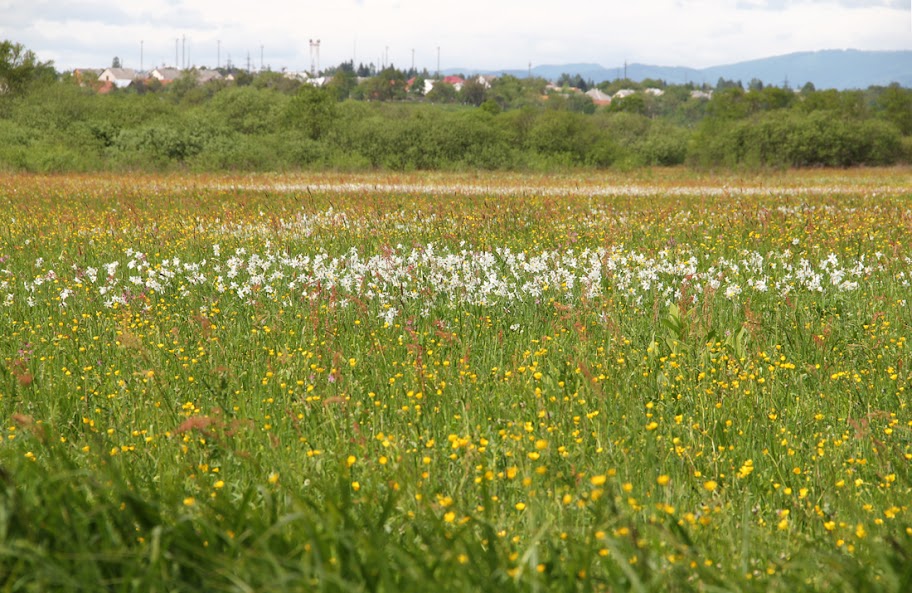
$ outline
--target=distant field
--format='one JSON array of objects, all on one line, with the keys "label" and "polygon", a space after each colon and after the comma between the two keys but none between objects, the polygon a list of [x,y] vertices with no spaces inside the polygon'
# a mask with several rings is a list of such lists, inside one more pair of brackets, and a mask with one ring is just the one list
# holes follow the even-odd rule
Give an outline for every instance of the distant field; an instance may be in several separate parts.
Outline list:
[{"label": "distant field", "polygon": [[900,168],[714,176],[673,170],[642,170],[634,175],[536,176],[508,175],[6,176],[0,182],[0,587],[10,591],[676,591],[912,591],[912,423],[909,339],[912,327],[912,171]]}]

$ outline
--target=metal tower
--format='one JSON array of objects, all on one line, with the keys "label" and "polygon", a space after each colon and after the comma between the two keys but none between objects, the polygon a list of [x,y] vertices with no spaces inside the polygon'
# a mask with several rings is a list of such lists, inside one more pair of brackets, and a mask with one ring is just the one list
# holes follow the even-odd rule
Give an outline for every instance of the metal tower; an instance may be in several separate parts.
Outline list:
[{"label": "metal tower", "polygon": [[320,39],[310,39],[309,41],[311,60],[311,77],[318,77],[319,67],[319,59]]}]

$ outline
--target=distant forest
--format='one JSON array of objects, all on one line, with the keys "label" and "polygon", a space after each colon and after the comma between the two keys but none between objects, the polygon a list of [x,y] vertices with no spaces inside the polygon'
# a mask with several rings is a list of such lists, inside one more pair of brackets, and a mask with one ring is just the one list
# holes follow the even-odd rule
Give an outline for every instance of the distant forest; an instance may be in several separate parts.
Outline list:
[{"label": "distant forest", "polygon": [[[720,79],[713,88],[622,80],[596,85],[604,94],[614,96],[609,104],[598,105],[582,91],[595,87],[570,72],[551,85],[545,79],[504,76],[491,80],[467,77],[460,89],[440,81],[425,95],[426,72],[409,72],[390,67],[360,79],[357,66],[347,62],[325,72],[327,82],[320,87],[274,72],[234,72],[234,80],[213,80],[200,85],[192,70],[168,85],[139,83],[101,95],[95,85],[58,72],[18,44],[0,41],[0,170],[46,172],[169,170],[214,171],[365,170],[459,170],[484,169],[548,171],[572,167],[629,169],[638,167],[686,165],[699,168],[839,167],[912,163],[912,90],[896,85],[851,91],[782,88]],[[614,95],[621,89],[633,91],[622,98]]]}]

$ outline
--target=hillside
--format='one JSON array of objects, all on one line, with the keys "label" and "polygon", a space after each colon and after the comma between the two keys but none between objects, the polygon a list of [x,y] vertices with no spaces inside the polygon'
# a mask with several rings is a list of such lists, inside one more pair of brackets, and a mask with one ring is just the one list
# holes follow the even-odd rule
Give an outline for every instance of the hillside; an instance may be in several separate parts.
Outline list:
[{"label": "hillside", "polygon": [[[741,80],[746,86],[754,77],[768,84],[780,86],[787,81],[790,87],[799,87],[810,81],[818,88],[853,89],[898,82],[905,87],[912,87],[912,51],[823,50],[812,52],[801,52],[698,69],[681,66],[662,66],[634,63],[626,65],[627,77],[638,82],[647,78],[660,79],[673,84],[680,84],[689,82],[715,84],[720,77],[732,80]],[[592,63],[542,65],[531,68],[531,75],[551,80],[557,79],[562,73],[577,74],[596,83],[624,77],[625,65],[606,67]],[[511,74],[518,77],[528,77],[530,70],[510,69],[479,72],[485,74]],[[447,72],[477,72],[471,69],[449,69]]]}]

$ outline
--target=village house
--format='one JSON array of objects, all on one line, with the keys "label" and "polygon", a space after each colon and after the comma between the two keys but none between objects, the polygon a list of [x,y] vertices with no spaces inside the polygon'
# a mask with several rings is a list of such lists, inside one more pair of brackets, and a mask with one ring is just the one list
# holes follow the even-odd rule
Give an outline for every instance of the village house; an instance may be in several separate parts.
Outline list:
[{"label": "village house", "polygon": [[607,94],[596,88],[594,88],[584,93],[589,97],[596,106],[610,105],[611,101],[611,96]]},{"label": "village house", "polygon": [[633,95],[636,91],[632,89],[619,89],[612,97],[613,100],[622,99]]},{"label": "village house", "polygon": [[[423,79],[423,84],[421,92],[422,95],[426,95],[432,90],[434,85],[434,81],[430,79]],[[406,81],[406,90],[410,92],[417,80],[417,77],[413,77]]]},{"label": "village house", "polygon": [[199,84],[204,84],[211,81],[216,80],[220,80],[224,78],[221,73],[216,70],[208,69],[201,69],[196,71],[196,77]]},{"label": "village house", "polygon": [[134,69],[126,68],[107,68],[99,76],[97,80],[104,83],[110,83],[117,88],[126,88],[137,78],[137,74]]},{"label": "village house", "polygon": [[176,68],[170,67],[161,67],[153,69],[149,74],[149,77],[160,81],[162,85],[166,85],[179,79],[185,74],[189,73],[196,77],[197,84],[204,84],[212,80],[219,80],[223,79],[222,74],[216,70],[211,69],[187,70],[182,71]]},{"label": "village house", "polygon": [[485,89],[490,89],[492,84],[496,79],[497,77],[493,75],[478,75],[477,79],[479,83],[483,85]]},{"label": "village house", "polygon": [[170,67],[162,67],[153,69],[150,73],[150,77],[159,80],[163,85],[174,81],[181,77],[181,72],[179,69]]},{"label": "village house", "polygon": [[461,90],[465,82],[463,78],[459,76],[451,76],[453,75],[442,78],[444,79],[441,81],[454,87],[457,92]]}]

